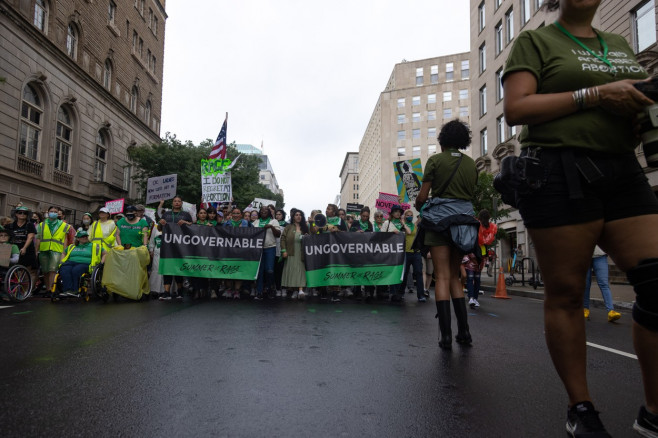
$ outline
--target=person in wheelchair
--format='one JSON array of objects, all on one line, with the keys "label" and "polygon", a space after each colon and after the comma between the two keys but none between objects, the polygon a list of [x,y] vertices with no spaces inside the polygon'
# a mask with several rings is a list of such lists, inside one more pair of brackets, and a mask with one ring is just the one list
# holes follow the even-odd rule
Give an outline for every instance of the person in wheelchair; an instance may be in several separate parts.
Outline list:
[{"label": "person in wheelchair", "polygon": [[62,283],[62,289],[64,295],[73,296],[77,296],[80,285],[80,278],[86,272],[91,272],[96,265],[104,262],[106,252],[100,243],[96,242],[90,242],[89,235],[87,231],[82,230],[75,233],[79,243],[69,245],[59,267],[59,272]]},{"label": "person in wheelchair", "polygon": [[11,247],[10,252],[9,265],[13,265],[18,263],[20,255],[20,251],[17,246],[9,242],[10,238],[10,231],[1,226],[0,227],[0,245],[6,245]]}]

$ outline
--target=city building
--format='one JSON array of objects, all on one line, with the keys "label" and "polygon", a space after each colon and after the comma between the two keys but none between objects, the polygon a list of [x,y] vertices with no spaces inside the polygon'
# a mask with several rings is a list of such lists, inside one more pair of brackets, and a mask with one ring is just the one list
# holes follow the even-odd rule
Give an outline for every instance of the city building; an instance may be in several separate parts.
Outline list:
[{"label": "city building", "polygon": [[385,88],[380,94],[359,147],[359,202],[373,209],[380,192],[397,194],[394,172],[394,162],[416,158],[420,158],[424,168],[428,158],[439,150],[437,136],[442,124],[452,119],[458,118],[469,124],[470,118],[470,80],[471,74],[469,52],[415,61],[406,61],[396,64]]},{"label": "city building", "polygon": [[38,211],[45,211],[51,204],[65,208],[68,221],[76,221],[84,211],[93,211],[108,200],[137,197],[138,193],[131,179],[131,166],[127,154],[128,146],[160,142],[162,79],[166,14],[164,0],[0,0],[0,38],[2,49],[0,71],[0,214],[7,214],[19,203]]},{"label": "city building", "polygon": [[347,209],[347,204],[360,204],[359,199],[359,152],[348,152],[345,157],[339,176],[341,180],[340,200],[338,204],[337,204],[340,208]]},{"label": "city building", "polygon": [[284,192],[279,186],[270,161],[267,155],[263,154],[262,150],[250,144],[235,144],[236,149],[239,153],[253,155],[258,155],[260,159],[259,168],[259,182],[275,194],[279,194],[283,196]]},{"label": "city building", "polygon": [[[504,156],[520,153],[517,139],[520,127],[508,126],[503,115],[503,91],[501,79],[505,63],[516,37],[522,30],[533,29],[553,23],[558,15],[558,11],[549,12],[541,8],[542,0],[471,0],[471,18],[470,29],[472,77],[471,104],[474,113],[470,120],[473,134],[473,155],[479,170],[496,173]],[[658,71],[658,48],[656,44],[656,9],[654,0],[602,0],[593,24],[595,28],[624,35],[634,49],[639,60],[651,75]],[[506,260],[512,255],[511,250],[520,244],[526,255],[534,258],[534,251],[517,210],[498,225],[507,232],[508,240],[501,248],[499,260]],[[645,168],[652,187],[658,188],[658,173]],[[637,148],[641,164],[645,163],[641,149]]]}]

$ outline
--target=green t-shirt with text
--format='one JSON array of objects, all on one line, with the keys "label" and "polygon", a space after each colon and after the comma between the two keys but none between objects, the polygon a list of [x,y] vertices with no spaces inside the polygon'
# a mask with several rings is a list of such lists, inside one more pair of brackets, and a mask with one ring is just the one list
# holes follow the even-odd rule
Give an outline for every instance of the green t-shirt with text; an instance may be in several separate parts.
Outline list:
[{"label": "green t-shirt with text", "polygon": [[[612,74],[609,67],[603,62],[585,50],[553,24],[534,30],[522,32],[517,38],[506,62],[503,82],[508,74],[518,71],[528,71],[537,78],[537,94],[571,92],[580,89],[604,84],[623,79],[643,79],[647,77],[646,71],[640,66],[627,42],[622,36],[605,32],[597,31],[609,48],[608,59],[616,70],[616,76]],[[607,111],[600,107],[575,112],[563,117],[539,124],[523,126],[519,138],[522,146],[556,147],[567,146],[585,148],[607,153],[625,153],[632,152],[638,143],[633,131],[633,123],[631,118],[625,118]],[[599,38],[594,38],[577,38],[585,45],[600,56],[604,55]]]},{"label": "green t-shirt with text", "polygon": [[459,159],[462,154],[455,149],[449,149],[441,153],[433,155],[428,159],[423,177],[423,182],[431,182],[431,196],[435,197],[439,196],[443,198],[460,199],[471,201],[473,198],[478,177],[478,171],[472,158],[464,155],[459,167],[454,176],[441,195],[438,192],[450,177]]},{"label": "green t-shirt with text", "polygon": [[120,237],[122,245],[129,244],[133,247],[139,247],[143,246],[143,229],[148,228],[148,224],[145,219],[141,219],[134,224],[130,224],[125,218],[121,218],[117,223],[117,226],[120,230]]}]

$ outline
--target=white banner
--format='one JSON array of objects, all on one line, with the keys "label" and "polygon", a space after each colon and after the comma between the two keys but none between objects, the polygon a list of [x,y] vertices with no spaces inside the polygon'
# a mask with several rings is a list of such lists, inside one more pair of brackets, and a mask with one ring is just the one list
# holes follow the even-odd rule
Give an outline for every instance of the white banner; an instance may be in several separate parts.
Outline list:
[{"label": "white banner", "polygon": [[276,206],[276,201],[259,198],[255,198],[245,209],[246,211],[259,210],[263,206],[267,206],[271,204],[271,205]]},{"label": "white banner", "polygon": [[202,202],[211,203],[231,203],[232,195],[232,190],[231,173],[228,172],[223,174],[209,175],[202,175],[201,180],[202,184]]},{"label": "white banner", "polygon": [[172,174],[170,175],[160,176],[149,178],[147,182],[146,199],[146,205],[164,200],[173,199],[176,194],[177,184],[177,174]]}]

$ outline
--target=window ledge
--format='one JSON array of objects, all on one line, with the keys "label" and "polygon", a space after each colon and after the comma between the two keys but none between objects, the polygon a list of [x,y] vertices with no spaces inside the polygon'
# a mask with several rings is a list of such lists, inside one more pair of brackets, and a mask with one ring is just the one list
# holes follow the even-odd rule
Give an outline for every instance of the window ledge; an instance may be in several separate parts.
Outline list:
[{"label": "window ledge", "polygon": [[143,61],[134,50],[131,53],[132,57],[138,62],[140,66],[145,67],[145,65],[143,62]]},{"label": "window ledge", "polygon": [[158,84],[159,82],[157,78],[154,73],[153,74],[149,69],[146,70],[148,75],[152,80],[155,84]]},{"label": "window ledge", "polygon": [[120,37],[121,35],[120,30],[114,25],[115,24],[110,22],[110,23],[107,24],[107,26],[110,30],[116,37]]}]

